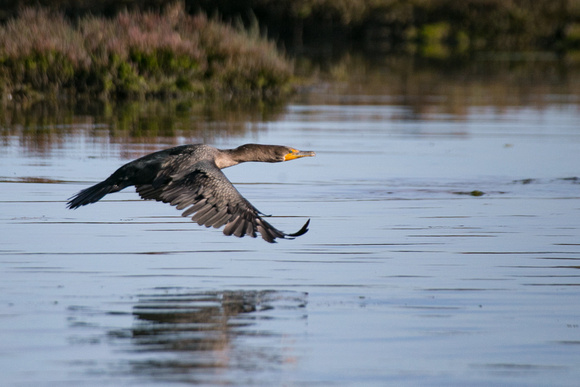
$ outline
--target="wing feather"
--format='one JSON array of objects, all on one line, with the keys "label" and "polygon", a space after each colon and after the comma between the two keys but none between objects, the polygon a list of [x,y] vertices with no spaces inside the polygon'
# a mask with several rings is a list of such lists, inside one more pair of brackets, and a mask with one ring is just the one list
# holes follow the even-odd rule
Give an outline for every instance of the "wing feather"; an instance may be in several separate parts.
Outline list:
[{"label": "wing feather", "polygon": [[255,238],[258,232],[266,242],[275,242],[276,238],[294,238],[299,233],[291,234],[286,234],[272,226],[261,218],[262,213],[243,197],[222,172],[212,161],[200,161],[185,172],[181,169],[172,169],[170,165],[166,165],[160,172],[158,177],[150,184],[136,185],[137,192],[143,199],[151,199],[168,203],[180,210],[185,210],[181,216],[188,217],[192,215],[192,220],[200,225],[218,228],[224,226],[223,234],[241,237],[247,235]]}]

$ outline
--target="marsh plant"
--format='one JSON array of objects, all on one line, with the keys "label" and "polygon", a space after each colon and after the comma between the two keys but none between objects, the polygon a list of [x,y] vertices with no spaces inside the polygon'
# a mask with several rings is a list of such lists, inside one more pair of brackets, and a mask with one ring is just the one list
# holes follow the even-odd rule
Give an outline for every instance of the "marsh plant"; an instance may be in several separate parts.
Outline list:
[{"label": "marsh plant", "polygon": [[232,95],[237,94],[263,97],[283,93],[288,89],[293,70],[291,62],[278,52],[275,46],[257,33],[247,32],[208,18],[204,14],[187,15],[180,4],[159,12],[122,12],[112,18],[86,16],[71,22],[62,13],[36,8],[28,8],[0,27],[0,90],[3,98],[29,98],[81,93],[108,98],[113,97],[189,94],[208,95],[223,94]]}]

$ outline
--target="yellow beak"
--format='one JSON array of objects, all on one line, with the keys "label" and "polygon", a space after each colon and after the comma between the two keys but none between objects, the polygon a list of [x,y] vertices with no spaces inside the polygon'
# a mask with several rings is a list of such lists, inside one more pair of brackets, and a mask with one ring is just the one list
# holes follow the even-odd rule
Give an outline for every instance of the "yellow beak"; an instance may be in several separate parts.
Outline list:
[{"label": "yellow beak", "polygon": [[291,149],[290,153],[286,154],[284,158],[284,161],[286,161],[304,157],[313,157],[316,155],[315,152],[311,151],[300,151],[295,149]]}]

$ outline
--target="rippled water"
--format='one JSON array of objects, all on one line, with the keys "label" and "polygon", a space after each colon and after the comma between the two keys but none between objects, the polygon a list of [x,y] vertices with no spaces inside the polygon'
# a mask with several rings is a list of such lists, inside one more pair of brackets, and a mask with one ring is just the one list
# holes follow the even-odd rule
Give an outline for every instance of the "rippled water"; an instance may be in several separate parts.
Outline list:
[{"label": "rippled water", "polygon": [[[309,385],[576,385],[580,377],[580,111],[576,96],[537,91],[532,100],[498,104],[466,102],[458,112],[445,106],[451,95],[440,93],[418,107],[398,95],[382,94],[370,88],[356,91],[349,89],[314,90],[270,116],[225,120],[212,116],[181,113],[197,130],[189,133],[178,121],[176,134],[117,139],[110,124],[98,117],[79,116],[46,133],[15,125],[3,132],[0,160],[0,371],[7,386],[68,385]],[[220,231],[196,226],[166,204],[140,201],[132,189],[106,197],[102,202],[73,211],[65,209],[66,199],[79,190],[102,179],[131,158],[175,144],[202,141],[226,148],[249,142],[283,144],[317,152],[317,157],[280,164],[244,164],[224,171],[244,195],[261,211],[275,215],[269,221],[286,232],[296,231],[310,217],[310,232],[295,240],[270,245],[259,239],[224,237]]]}]

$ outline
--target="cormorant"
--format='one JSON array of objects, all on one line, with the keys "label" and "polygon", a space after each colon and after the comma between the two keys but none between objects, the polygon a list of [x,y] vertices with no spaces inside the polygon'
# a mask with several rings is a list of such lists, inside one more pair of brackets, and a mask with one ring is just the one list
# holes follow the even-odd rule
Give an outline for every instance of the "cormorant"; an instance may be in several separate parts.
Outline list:
[{"label": "cormorant", "polygon": [[288,234],[276,229],[262,218],[263,214],[241,195],[223,173],[221,169],[247,161],[264,162],[281,162],[303,157],[315,156],[314,152],[297,150],[286,146],[246,144],[233,149],[219,149],[203,144],[179,146],[155,152],[123,165],[104,181],[81,191],[69,199],[67,207],[73,209],[96,202],[108,194],[119,191],[129,186],[135,186],[138,194],[144,199],[152,199],[173,205],[179,210],[186,209],[181,216],[192,216],[192,220],[201,225],[218,228],[225,225],[223,234],[241,237],[248,235],[255,238],[258,231],[266,242],[274,243],[276,238],[293,239],[308,232],[309,219],[298,232]]}]

